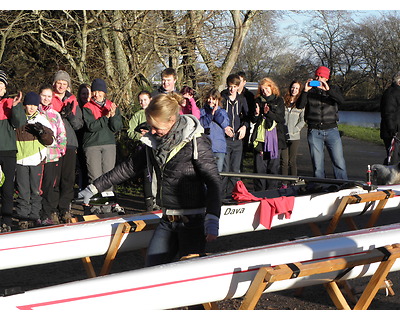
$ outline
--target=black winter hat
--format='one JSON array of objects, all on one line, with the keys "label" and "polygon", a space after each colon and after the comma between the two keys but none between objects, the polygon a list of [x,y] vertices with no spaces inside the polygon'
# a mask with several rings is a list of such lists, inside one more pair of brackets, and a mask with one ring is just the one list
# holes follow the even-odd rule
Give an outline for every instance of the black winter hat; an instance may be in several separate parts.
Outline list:
[{"label": "black winter hat", "polygon": [[98,79],[94,79],[91,85],[91,91],[101,91],[105,93],[107,93],[107,87],[105,81],[101,79],[97,78]]},{"label": "black winter hat", "polygon": [[32,105],[39,106],[40,102],[40,97],[37,93],[33,92],[28,92],[25,96],[23,102],[23,104],[24,106],[28,105]]}]

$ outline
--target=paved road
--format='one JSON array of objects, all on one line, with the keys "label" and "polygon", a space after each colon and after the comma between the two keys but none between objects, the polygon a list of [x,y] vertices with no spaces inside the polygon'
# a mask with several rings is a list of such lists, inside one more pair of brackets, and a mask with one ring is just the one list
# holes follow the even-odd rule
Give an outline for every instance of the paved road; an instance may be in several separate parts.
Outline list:
[{"label": "paved road", "polygon": [[[348,175],[348,178],[352,180],[360,180],[365,181],[366,179],[367,166],[378,163],[382,164],[385,157],[385,151],[383,146],[361,141],[347,137],[342,137],[342,142],[344,150],[344,155],[346,163]],[[302,129],[302,137],[299,149],[298,162],[298,174],[301,176],[312,176],[312,169],[308,145],[306,138],[306,130]],[[333,172],[329,156],[325,151],[325,169],[327,178],[333,178]]]}]

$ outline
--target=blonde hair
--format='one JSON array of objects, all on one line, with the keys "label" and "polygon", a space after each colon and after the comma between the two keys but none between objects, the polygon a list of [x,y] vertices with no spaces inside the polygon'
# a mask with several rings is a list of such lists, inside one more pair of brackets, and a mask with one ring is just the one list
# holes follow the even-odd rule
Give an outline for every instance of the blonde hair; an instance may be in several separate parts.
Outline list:
[{"label": "blonde hair", "polygon": [[271,88],[272,94],[276,96],[280,96],[280,91],[278,87],[275,83],[271,78],[265,77],[259,81],[258,90],[256,96],[257,97],[261,96],[262,95],[261,86],[268,86]]},{"label": "blonde hair", "polygon": [[166,94],[160,94],[153,98],[150,102],[148,106],[145,110],[146,118],[149,123],[154,122],[157,118],[156,122],[166,122],[170,121],[171,117],[174,116],[179,117],[179,112],[181,107],[180,104],[182,103],[183,97],[177,93],[174,92]]}]

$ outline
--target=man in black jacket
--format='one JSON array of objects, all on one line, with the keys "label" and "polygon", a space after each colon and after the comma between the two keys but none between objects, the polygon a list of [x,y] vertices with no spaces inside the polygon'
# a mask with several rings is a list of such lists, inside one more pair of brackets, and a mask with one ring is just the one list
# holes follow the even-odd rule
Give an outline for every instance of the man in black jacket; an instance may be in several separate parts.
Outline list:
[{"label": "man in black jacket", "polygon": [[[223,172],[230,172],[239,173],[241,170],[243,151],[243,140],[246,134],[247,128],[249,127],[248,110],[246,98],[238,93],[238,89],[241,81],[239,76],[236,74],[231,74],[226,78],[227,88],[221,92],[222,100],[222,106],[226,111],[230,120],[230,124],[225,128],[225,132],[227,145],[227,151],[224,159]],[[239,178],[235,177],[224,177],[222,181],[222,198],[226,197],[230,198],[234,187]]]},{"label": "man in black jacket", "polygon": [[[400,148],[398,147],[391,151],[392,145],[392,141],[394,142],[393,147],[398,146],[397,136],[400,126],[400,71],[393,77],[392,85],[384,91],[380,105],[381,119],[380,132],[380,136],[383,140],[387,154],[387,158],[384,160],[384,164],[394,164],[399,162],[400,156],[399,157]],[[389,154],[391,155],[389,160]]]},{"label": "man in black jacket", "polygon": [[300,102],[298,108],[305,108],[305,120],[308,126],[308,131],[307,136],[313,167],[315,177],[321,178],[325,178],[324,159],[324,149],[327,148],[333,166],[333,170],[335,179],[340,179],[347,180],[347,174],[345,160],[344,160],[342,143],[337,125],[338,119],[338,105],[345,101],[340,90],[337,86],[328,84],[330,75],[330,71],[327,67],[321,66],[315,71],[315,79],[310,79],[306,82],[304,90],[300,98]]}]

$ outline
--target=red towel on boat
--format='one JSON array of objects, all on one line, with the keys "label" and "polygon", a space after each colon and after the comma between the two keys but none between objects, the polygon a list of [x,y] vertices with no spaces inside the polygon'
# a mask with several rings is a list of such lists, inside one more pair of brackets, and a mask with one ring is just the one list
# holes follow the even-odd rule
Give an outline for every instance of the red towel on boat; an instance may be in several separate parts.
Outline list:
[{"label": "red towel on boat", "polygon": [[238,181],[235,186],[232,192],[232,196],[234,200],[239,201],[260,201],[260,205],[257,211],[260,217],[260,222],[266,229],[271,229],[272,219],[275,215],[284,214],[286,219],[290,218],[293,210],[294,204],[294,196],[290,196],[288,197],[284,196],[277,198],[273,198],[269,199],[265,198],[259,198],[250,193],[245,186],[242,181]]}]

